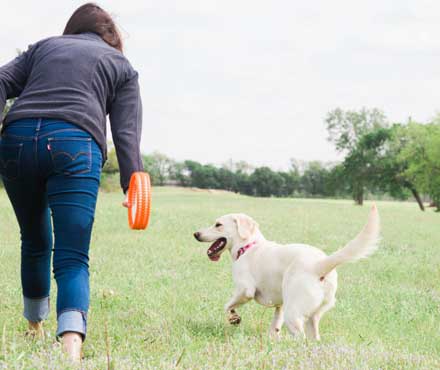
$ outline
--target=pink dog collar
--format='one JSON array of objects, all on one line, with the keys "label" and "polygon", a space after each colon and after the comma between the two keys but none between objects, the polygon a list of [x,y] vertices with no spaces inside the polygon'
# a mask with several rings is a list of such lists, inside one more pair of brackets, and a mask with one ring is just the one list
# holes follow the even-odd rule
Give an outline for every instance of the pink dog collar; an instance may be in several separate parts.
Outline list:
[{"label": "pink dog collar", "polygon": [[256,241],[254,241],[240,248],[237,253],[236,260],[238,260],[245,252],[256,244]]}]

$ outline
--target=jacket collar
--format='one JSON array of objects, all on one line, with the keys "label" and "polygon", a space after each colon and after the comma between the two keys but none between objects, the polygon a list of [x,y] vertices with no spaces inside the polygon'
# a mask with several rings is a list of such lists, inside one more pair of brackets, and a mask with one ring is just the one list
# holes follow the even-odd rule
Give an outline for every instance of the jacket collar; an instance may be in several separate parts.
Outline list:
[{"label": "jacket collar", "polygon": [[101,37],[97,34],[92,32],[85,32],[80,34],[78,35],[80,35],[90,39],[100,40],[103,41]]}]

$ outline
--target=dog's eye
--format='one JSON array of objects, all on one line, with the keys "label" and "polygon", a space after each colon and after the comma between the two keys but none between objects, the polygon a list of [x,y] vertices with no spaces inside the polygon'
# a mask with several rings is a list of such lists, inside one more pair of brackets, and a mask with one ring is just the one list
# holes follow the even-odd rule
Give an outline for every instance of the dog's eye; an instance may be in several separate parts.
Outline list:
[{"label": "dog's eye", "polygon": [[224,226],[220,223],[216,223],[215,226],[217,228],[222,227],[220,226]]}]

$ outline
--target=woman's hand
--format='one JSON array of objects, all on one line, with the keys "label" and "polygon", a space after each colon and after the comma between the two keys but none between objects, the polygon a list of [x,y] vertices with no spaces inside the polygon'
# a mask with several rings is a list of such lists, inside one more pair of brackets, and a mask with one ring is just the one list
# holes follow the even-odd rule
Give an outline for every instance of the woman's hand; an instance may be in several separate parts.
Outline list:
[{"label": "woman's hand", "polygon": [[125,197],[125,199],[122,203],[122,204],[124,207],[129,208],[128,194],[126,194]]}]

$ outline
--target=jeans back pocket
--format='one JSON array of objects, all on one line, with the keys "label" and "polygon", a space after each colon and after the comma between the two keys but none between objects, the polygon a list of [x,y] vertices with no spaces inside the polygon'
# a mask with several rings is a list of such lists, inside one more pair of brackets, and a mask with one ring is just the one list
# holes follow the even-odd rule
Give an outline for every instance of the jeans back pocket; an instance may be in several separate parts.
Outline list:
[{"label": "jeans back pocket", "polygon": [[10,180],[14,180],[18,178],[20,174],[20,161],[23,143],[11,143],[11,144],[0,141],[0,175],[5,179]]},{"label": "jeans back pocket", "polygon": [[55,172],[66,175],[83,174],[91,171],[91,148],[92,138],[83,138],[73,137],[59,138],[48,138],[48,148],[50,152],[53,166]]}]

